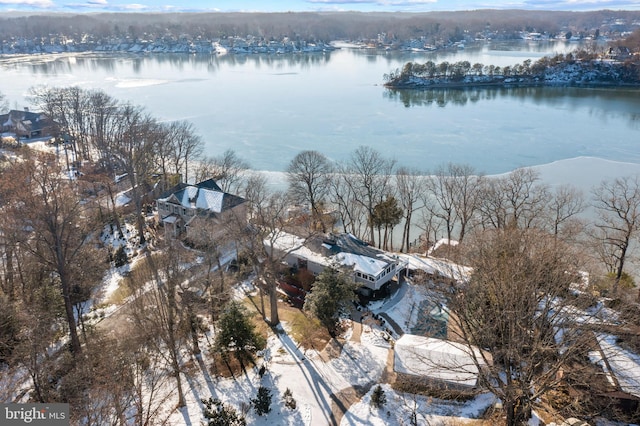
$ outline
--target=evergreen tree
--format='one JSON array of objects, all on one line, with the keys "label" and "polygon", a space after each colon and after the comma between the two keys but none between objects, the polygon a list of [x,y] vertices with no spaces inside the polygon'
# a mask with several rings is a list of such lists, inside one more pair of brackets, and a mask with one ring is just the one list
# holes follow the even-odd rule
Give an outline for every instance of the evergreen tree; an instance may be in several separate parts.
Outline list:
[{"label": "evergreen tree", "polygon": [[381,408],[386,402],[386,397],[385,392],[382,388],[381,385],[377,385],[372,394],[370,403],[373,407],[377,408]]},{"label": "evergreen tree", "polygon": [[253,403],[256,413],[260,416],[267,414],[271,411],[271,407],[272,395],[270,390],[263,386],[259,386],[256,398],[252,399],[251,402]]},{"label": "evergreen tree", "polygon": [[348,276],[335,267],[327,267],[317,278],[311,292],[306,298],[304,310],[309,312],[316,316],[327,329],[330,334],[335,337],[339,330],[340,311],[347,306],[347,304],[355,299],[355,291],[357,287],[356,283]]},{"label": "evergreen tree", "polygon": [[232,407],[226,404],[223,404],[219,399],[210,397],[208,400],[201,400],[205,406],[203,412],[203,416],[207,419],[207,426],[246,426],[246,419]]},{"label": "evergreen tree", "polygon": [[283,394],[283,398],[286,407],[292,410],[295,410],[297,406],[297,403],[295,399],[292,394],[291,390],[288,387]]},{"label": "evergreen tree", "polygon": [[219,322],[219,330],[216,336],[215,343],[215,348],[220,351],[225,359],[228,359],[229,353],[232,353],[244,369],[246,361],[253,363],[253,353],[265,345],[264,339],[257,334],[246,310],[239,302],[230,302],[226,310],[223,314]]}]

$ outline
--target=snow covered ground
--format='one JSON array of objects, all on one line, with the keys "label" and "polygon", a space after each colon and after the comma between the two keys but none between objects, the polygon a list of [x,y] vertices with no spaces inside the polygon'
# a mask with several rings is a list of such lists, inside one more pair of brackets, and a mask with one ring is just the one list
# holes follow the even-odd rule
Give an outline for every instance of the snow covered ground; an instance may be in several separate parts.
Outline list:
[{"label": "snow covered ground", "polygon": [[[303,350],[284,332],[269,337],[267,346],[258,362],[266,367],[266,372],[261,378],[256,367],[236,379],[213,379],[203,366],[209,364],[205,356],[202,363],[188,381],[187,406],[171,415],[168,423],[172,425],[199,424],[202,419],[202,399],[217,398],[239,410],[242,404],[255,396],[260,385],[272,390],[272,412],[258,417],[252,409],[247,415],[248,425],[326,425],[339,420],[335,416],[343,403],[337,395],[342,391],[355,386],[367,386],[379,381],[387,361],[389,344],[377,335],[373,329],[362,333],[362,342],[348,341],[344,343],[339,357],[332,359],[313,350]],[[282,397],[286,389],[290,390],[298,406],[293,410],[287,408]]]}]

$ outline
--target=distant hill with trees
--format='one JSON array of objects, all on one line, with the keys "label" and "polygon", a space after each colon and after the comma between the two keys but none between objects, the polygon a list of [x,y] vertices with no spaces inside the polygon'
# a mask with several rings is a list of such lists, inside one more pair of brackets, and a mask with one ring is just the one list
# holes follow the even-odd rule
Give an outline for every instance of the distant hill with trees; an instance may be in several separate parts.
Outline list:
[{"label": "distant hill with trees", "polygon": [[68,40],[83,41],[116,37],[136,40],[164,38],[170,39],[189,38],[196,40],[250,36],[279,40],[285,37],[307,41],[328,41],[340,39],[358,40],[373,39],[383,36],[393,41],[421,38],[428,40],[461,40],[465,38],[488,35],[493,38],[517,38],[521,31],[532,31],[554,35],[571,32],[574,36],[608,36],[618,39],[630,32],[640,23],[640,11],[619,11],[605,10],[589,12],[533,11],[515,10],[476,10],[472,11],[414,13],[360,13],[356,12],[298,13],[190,13],[160,14],[122,13],[86,14],[6,14],[0,18],[0,43],[7,43],[17,38],[38,39],[44,42],[53,37],[63,37]]}]

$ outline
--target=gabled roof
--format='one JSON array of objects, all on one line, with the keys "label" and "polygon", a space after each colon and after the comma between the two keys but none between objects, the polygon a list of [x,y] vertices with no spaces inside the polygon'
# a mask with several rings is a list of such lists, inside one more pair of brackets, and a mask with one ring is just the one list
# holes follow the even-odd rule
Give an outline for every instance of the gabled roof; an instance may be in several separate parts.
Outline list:
[{"label": "gabled roof", "polygon": [[351,234],[346,233],[337,235],[332,234],[327,238],[323,240],[322,246],[342,264],[352,266],[358,271],[370,275],[374,276],[390,265],[396,263],[396,260],[392,258],[384,252],[370,245]]},{"label": "gabled roof", "polygon": [[351,234],[331,234],[325,238],[312,238],[306,241],[291,234],[283,232],[276,237],[275,248],[309,260],[314,259],[314,263],[330,265],[332,259],[342,265],[353,267],[355,271],[376,277],[390,265],[395,264],[396,260],[383,251],[371,246]]},{"label": "gabled roof", "polygon": [[194,185],[182,183],[161,195],[158,200],[173,204],[177,204],[189,209],[196,209],[206,213],[221,213],[245,202],[243,198],[227,193],[223,192],[212,178]]},{"label": "gabled roof", "polygon": [[0,115],[0,124],[4,127],[15,128],[19,127],[22,131],[38,131],[55,124],[48,116],[42,113],[37,113],[28,111],[12,110],[6,114]]}]

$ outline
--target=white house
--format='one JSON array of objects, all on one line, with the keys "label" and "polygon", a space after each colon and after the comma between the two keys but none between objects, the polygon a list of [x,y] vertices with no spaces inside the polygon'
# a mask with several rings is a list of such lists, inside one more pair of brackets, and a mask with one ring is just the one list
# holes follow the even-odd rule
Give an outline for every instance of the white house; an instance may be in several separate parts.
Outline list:
[{"label": "white house", "polygon": [[396,257],[369,245],[351,234],[330,234],[324,237],[306,240],[284,233],[277,238],[273,249],[286,254],[285,261],[289,266],[307,269],[315,274],[319,274],[326,267],[332,263],[335,263],[352,268],[354,281],[362,285],[362,290],[366,293],[372,294],[379,291],[402,271],[405,264]]}]

